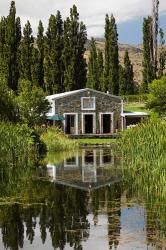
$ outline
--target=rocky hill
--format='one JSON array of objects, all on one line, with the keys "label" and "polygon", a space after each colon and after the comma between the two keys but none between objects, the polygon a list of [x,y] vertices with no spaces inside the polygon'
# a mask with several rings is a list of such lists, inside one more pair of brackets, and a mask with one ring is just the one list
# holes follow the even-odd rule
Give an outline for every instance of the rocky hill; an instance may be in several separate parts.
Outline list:
[{"label": "rocky hill", "polygon": [[[142,56],[143,54],[142,45],[133,45],[123,44],[119,44],[119,55],[120,63],[123,64],[123,62],[125,50],[128,50],[131,61],[133,65],[134,73],[134,78],[135,82],[140,83],[141,83],[142,77]],[[104,52],[104,49],[105,45],[104,40],[101,39],[96,41],[97,48]],[[89,40],[86,45],[86,51],[85,56],[88,62],[89,52]]]}]

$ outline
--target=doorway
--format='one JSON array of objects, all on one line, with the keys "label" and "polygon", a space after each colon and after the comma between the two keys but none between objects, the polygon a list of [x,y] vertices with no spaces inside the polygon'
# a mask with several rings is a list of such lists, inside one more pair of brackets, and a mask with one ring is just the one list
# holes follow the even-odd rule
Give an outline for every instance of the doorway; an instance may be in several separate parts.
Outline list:
[{"label": "doorway", "polygon": [[108,113],[104,114],[101,114],[101,126],[100,128],[101,134],[110,134],[112,131],[112,124],[113,126],[112,121],[112,114]]},{"label": "doorway", "polygon": [[68,134],[76,134],[76,114],[65,114],[65,133]]},{"label": "doorway", "polygon": [[82,114],[82,128],[83,134],[93,134],[95,130],[95,121],[94,117],[95,119],[95,114],[91,113],[86,113],[88,114],[83,113],[85,114]]}]

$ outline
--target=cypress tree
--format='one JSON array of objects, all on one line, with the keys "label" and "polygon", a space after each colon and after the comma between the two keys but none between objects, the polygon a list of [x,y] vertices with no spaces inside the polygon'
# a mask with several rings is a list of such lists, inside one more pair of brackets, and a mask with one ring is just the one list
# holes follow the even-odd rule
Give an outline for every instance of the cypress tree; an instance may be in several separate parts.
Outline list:
[{"label": "cypress tree", "polygon": [[147,91],[148,93],[148,85],[155,77],[154,71],[152,58],[153,50],[152,29],[151,31],[152,18],[150,17],[146,18],[144,18],[143,27],[143,63],[143,70],[142,75],[143,73],[142,87],[142,91],[146,93]]},{"label": "cypress tree", "polygon": [[104,73],[104,89],[102,90],[107,91],[109,88],[109,79],[110,63],[110,52],[109,54],[110,40],[109,38],[110,34],[110,22],[108,14],[107,13],[105,20],[105,56]]},{"label": "cypress tree", "polygon": [[[38,51],[39,52],[37,56],[37,63],[39,63],[39,67],[37,75],[37,85],[43,88],[44,88],[44,33],[43,35],[44,31],[44,28],[42,23],[40,19],[38,27],[37,40],[36,40]],[[34,51],[33,53],[35,53]]]},{"label": "cypress tree", "polygon": [[27,21],[23,30],[23,36],[19,50],[19,67],[20,77],[21,79],[32,80],[31,72],[32,58],[32,51],[34,39],[33,39],[31,26],[29,21]]},{"label": "cypress tree", "polygon": [[92,38],[90,42],[90,55],[88,65],[87,83],[87,87],[89,87],[97,90],[98,88],[98,64],[97,53],[96,46],[94,38]]},{"label": "cypress tree", "polygon": [[22,35],[21,30],[21,24],[20,17],[17,17],[16,20],[15,27],[16,25],[15,34],[15,49],[16,53],[15,56],[16,54],[15,63],[15,79],[16,91],[18,88],[18,83],[20,75],[19,72],[19,47],[21,43],[21,39]]},{"label": "cypress tree", "polygon": [[2,17],[0,23],[0,74],[7,79],[8,68],[6,53],[7,55],[6,50],[7,49],[6,42],[6,30],[7,22],[5,17]]},{"label": "cypress tree", "polygon": [[85,86],[86,80],[86,62],[84,58],[85,46],[85,45],[87,38],[86,28],[84,24],[81,22],[79,24],[79,15],[77,11],[77,7],[74,5],[70,10],[70,17],[68,17],[64,23],[64,48],[63,52],[64,70],[64,86],[66,91],[68,90],[72,90],[82,88]]},{"label": "cypress tree", "polygon": [[106,44],[105,51],[105,89],[109,90],[112,94],[118,95],[119,91],[119,63],[118,44],[118,38],[117,27],[114,16],[112,14],[109,20],[108,14],[107,16],[106,14],[105,33]]},{"label": "cypress tree", "polygon": [[134,82],[133,78],[134,76],[133,69],[133,65],[131,63],[128,52],[126,49],[124,59],[124,63],[125,79],[125,85],[126,87],[125,94],[130,95],[130,94],[134,94]]},{"label": "cypress tree", "polygon": [[163,76],[165,67],[166,56],[166,52],[165,47],[164,33],[162,29],[159,30],[160,38],[160,45],[159,60],[159,64],[158,77],[161,78]]},{"label": "cypress tree", "polygon": [[45,87],[48,93],[51,94],[55,93],[60,92],[63,90],[63,64],[62,60],[63,40],[63,23],[60,12],[58,11],[56,16],[52,15],[50,17],[48,27],[46,34],[45,43],[45,62],[44,66],[45,76],[45,82],[46,86]]},{"label": "cypress tree", "polygon": [[98,82],[99,80],[98,89],[100,91],[104,91],[104,65],[103,54],[101,50],[98,50],[97,64],[98,72]]},{"label": "cypress tree", "polygon": [[8,86],[15,91],[17,90],[18,80],[19,75],[18,70],[18,63],[17,59],[18,53],[18,49],[20,44],[21,36],[21,28],[20,19],[18,18],[16,18],[16,13],[15,2],[13,1],[12,0],[10,9],[9,14],[6,20],[7,20],[6,25],[6,60],[8,67],[7,76],[8,82]]},{"label": "cypress tree", "polygon": [[33,47],[32,49],[31,64],[31,77],[33,85],[37,86],[38,88],[40,85],[40,73],[43,73],[39,70],[41,69],[40,66],[40,54],[38,48]]},{"label": "cypress tree", "polygon": [[126,74],[124,67],[121,65],[119,65],[119,95],[125,95],[126,93],[126,75],[125,72]]}]

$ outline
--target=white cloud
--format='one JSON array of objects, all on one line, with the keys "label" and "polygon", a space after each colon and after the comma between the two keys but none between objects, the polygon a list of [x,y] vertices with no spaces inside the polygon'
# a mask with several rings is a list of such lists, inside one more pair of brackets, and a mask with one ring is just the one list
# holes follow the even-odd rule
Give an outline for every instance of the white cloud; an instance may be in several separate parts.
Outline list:
[{"label": "white cloud", "polygon": [[[151,4],[152,0],[34,0],[16,0],[17,15],[21,17],[22,23],[24,25],[27,19],[30,20],[34,32],[36,32],[38,22],[41,18],[46,28],[50,14],[54,14],[58,10],[60,10],[63,17],[64,18],[69,15],[69,11],[70,7],[74,4],[78,7],[78,11],[80,14],[80,19],[87,25],[88,31],[88,36],[101,36],[104,32],[103,28],[106,13],[110,14],[113,13],[118,23],[124,22],[140,16],[151,14]],[[0,0],[0,15],[7,15],[11,0]],[[166,12],[166,0],[160,0],[160,12]]]}]

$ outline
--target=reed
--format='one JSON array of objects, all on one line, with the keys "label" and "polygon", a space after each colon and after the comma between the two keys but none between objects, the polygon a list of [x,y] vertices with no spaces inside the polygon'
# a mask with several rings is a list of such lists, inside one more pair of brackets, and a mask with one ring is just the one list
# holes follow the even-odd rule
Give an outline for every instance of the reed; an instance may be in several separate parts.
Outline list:
[{"label": "reed", "polygon": [[72,150],[78,147],[78,143],[74,140],[70,139],[65,135],[64,134],[60,128],[56,127],[49,127],[41,136],[41,140],[46,144],[48,152],[52,152],[63,151]]},{"label": "reed", "polygon": [[32,157],[32,154],[34,158],[34,153],[35,147],[33,137],[31,136],[32,132],[33,131],[26,126],[27,125],[14,124],[2,122],[0,122],[0,164],[1,166],[5,166],[5,165],[10,167],[17,166],[25,166],[30,163],[29,162]]},{"label": "reed", "polygon": [[125,131],[120,142],[120,146],[122,150],[125,157],[128,158],[140,159],[142,162],[146,162],[154,160],[161,158],[162,159],[166,151],[166,121],[161,119],[157,119],[153,118],[146,121],[137,126],[136,127],[129,130]]},{"label": "reed", "polygon": [[156,200],[160,197],[166,197],[166,141],[166,121],[161,119],[150,119],[136,127],[125,132],[120,141],[120,147],[122,151],[124,174],[124,178],[127,182],[129,181],[136,190],[140,193],[139,196],[145,194],[143,195],[148,196],[152,193]]}]

